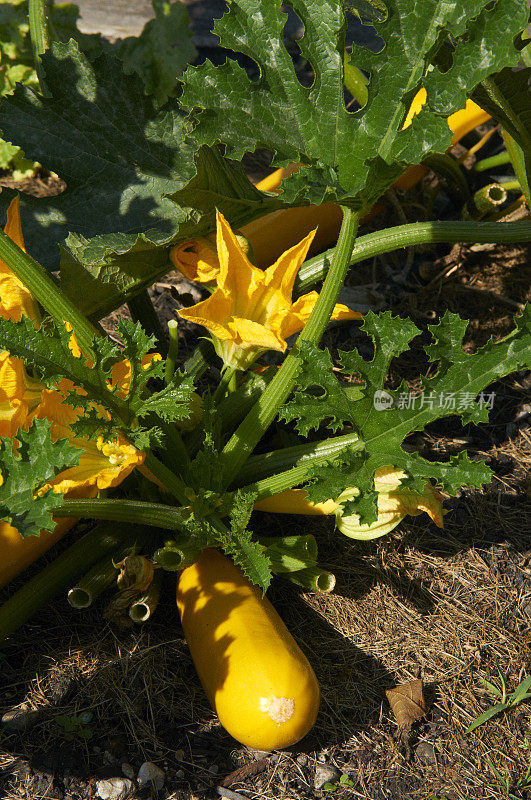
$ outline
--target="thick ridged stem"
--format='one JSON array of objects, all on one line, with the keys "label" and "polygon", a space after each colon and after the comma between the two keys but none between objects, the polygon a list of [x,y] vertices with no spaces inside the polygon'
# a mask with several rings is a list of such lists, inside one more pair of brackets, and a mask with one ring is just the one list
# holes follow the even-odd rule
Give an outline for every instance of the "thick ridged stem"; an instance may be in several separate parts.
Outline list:
[{"label": "thick ridged stem", "polygon": [[[251,456],[246,463],[245,474],[240,477],[249,484],[261,481],[265,487],[265,482],[270,476],[281,481],[284,473],[300,467],[307,471],[308,466],[327,462],[345,451],[356,452],[362,450],[365,445],[356,432],[335,437],[318,442],[314,442],[287,448],[283,448],[269,453]],[[292,488],[287,485],[283,488]],[[239,480],[235,486],[239,485]]]},{"label": "thick ridged stem", "polygon": [[155,573],[152,581],[146,592],[133,602],[129,609],[129,616],[135,622],[139,623],[147,621],[154,613],[158,605],[162,581],[163,571],[158,569]]},{"label": "thick ridged stem", "polygon": [[148,451],[145,458],[145,466],[165,487],[182,505],[188,505],[190,501],[188,492],[188,488],[184,482],[171,470],[164,464],[152,453]]},{"label": "thick ridged stem", "polygon": [[44,72],[42,67],[41,56],[49,47],[50,43],[50,34],[47,16],[46,0],[29,0],[28,12],[30,32],[35,68],[39,82],[41,93],[46,97],[51,96],[46,84]]},{"label": "thick ridged stem", "polygon": [[[413,223],[390,228],[362,236],[356,240],[350,259],[350,266],[372,257],[410,246],[443,243],[522,243],[531,241],[531,220],[523,220],[508,223],[460,221]],[[305,262],[299,271],[295,284],[295,292],[302,293],[324,278],[333,250],[328,251]]]},{"label": "thick ridged stem", "polygon": [[16,592],[0,608],[0,642],[9,636],[28,620],[57,594],[67,588],[76,577],[104,556],[114,550],[131,535],[130,525],[122,526],[103,522],[79,539]]},{"label": "thick ridged stem", "polygon": [[64,516],[68,517],[87,518],[106,520],[164,528],[171,530],[185,530],[184,523],[188,515],[187,509],[149,502],[118,499],[65,499],[62,505],[54,509],[54,516],[60,517]]},{"label": "thick ridged stem", "polygon": [[58,287],[41,265],[25,252],[0,229],[0,258],[21,281],[44,308],[57,322],[68,322],[72,327],[81,350],[88,356],[92,355],[92,341],[100,333]]},{"label": "thick ridged stem", "polygon": [[221,464],[225,486],[230,485],[241,469],[252,451],[276,416],[279,408],[286,400],[295,385],[296,377],[300,364],[300,358],[297,353],[297,345],[302,340],[318,343],[329,321],[350,264],[351,255],[358,227],[358,216],[350,209],[344,207],[342,226],[326,279],[316,304],[291,354],[287,356],[280,369],[257,402],[232,436],[222,452]]}]

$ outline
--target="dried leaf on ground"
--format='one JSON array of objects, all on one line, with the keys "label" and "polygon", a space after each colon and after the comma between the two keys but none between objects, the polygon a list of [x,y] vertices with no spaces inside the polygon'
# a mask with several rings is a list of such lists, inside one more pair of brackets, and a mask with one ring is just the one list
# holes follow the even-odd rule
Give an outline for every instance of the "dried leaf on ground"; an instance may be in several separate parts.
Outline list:
[{"label": "dried leaf on ground", "polygon": [[415,679],[386,691],[386,695],[394,715],[400,727],[409,727],[415,722],[419,720],[425,715],[427,708],[423,691],[423,683],[422,679]]}]

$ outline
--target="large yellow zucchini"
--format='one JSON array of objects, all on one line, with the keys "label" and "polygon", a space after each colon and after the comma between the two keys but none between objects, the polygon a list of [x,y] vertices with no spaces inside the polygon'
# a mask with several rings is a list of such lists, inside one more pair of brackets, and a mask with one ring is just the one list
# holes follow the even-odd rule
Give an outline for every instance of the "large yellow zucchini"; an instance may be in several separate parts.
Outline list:
[{"label": "large yellow zucchini", "polygon": [[53,532],[43,531],[39,537],[24,537],[14,528],[6,522],[0,521],[0,589],[43,554],[64,535],[78,520],[71,518],[58,518]]},{"label": "large yellow zucchini", "polygon": [[199,677],[223,727],[238,741],[255,749],[268,750],[290,746],[301,739],[313,726],[318,711],[320,692],[313,670],[270,602],[243,575],[240,569],[218,552],[206,549],[197,562],[182,572],[177,589],[177,603],[184,631]]}]

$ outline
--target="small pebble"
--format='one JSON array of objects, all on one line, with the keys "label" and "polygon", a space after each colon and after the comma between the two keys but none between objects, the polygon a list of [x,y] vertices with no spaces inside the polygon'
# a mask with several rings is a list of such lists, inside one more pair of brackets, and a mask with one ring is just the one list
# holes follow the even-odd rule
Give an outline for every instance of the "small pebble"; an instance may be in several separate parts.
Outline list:
[{"label": "small pebble", "polygon": [[182,778],[186,775],[185,774],[184,770],[180,769],[175,772],[175,777]]},{"label": "small pebble", "polygon": [[434,747],[430,743],[425,741],[421,741],[417,746],[415,750],[416,755],[419,760],[420,761],[425,764],[436,764],[437,762],[435,751]]},{"label": "small pebble", "polygon": [[127,778],[111,778],[97,781],[96,788],[98,798],[99,797],[103,800],[125,800],[132,792],[134,788],[134,784],[133,781]]},{"label": "small pebble", "polygon": [[296,758],[297,763],[301,766],[306,766],[308,762],[308,756],[305,754],[301,754]]},{"label": "small pebble", "polygon": [[178,761],[183,761],[184,759],[184,750],[180,749],[175,752],[175,759]]},{"label": "small pebble", "polygon": [[137,777],[137,781],[140,788],[147,786],[151,783],[154,789],[158,791],[163,787],[165,779],[165,774],[163,770],[151,762],[144,762],[140,768]]},{"label": "small pebble", "polygon": [[325,783],[337,781],[340,777],[340,771],[330,764],[319,763],[316,767],[313,785],[315,789],[321,789]]},{"label": "small pebble", "polygon": [[208,772],[213,775],[217,774],[219,771],[219,769],[218,765],[214,764],[212,764],[212,765],[208,767]]},{"label": "small pebble", "polygon": [[121,764],[121,768],[123,775],[132,780],[134,780],[135,775],[133,766],[129,763],[128,762],[124,762]]}]

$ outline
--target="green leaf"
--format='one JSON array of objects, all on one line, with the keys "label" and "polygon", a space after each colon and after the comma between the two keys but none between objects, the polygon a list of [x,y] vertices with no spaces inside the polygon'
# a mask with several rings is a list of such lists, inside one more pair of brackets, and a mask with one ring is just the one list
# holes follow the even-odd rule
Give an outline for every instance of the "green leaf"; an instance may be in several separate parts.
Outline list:
[{"label": "green leaf", "polygon": [[[457,108],[463,108],[470,91],[484,80],[488,80],[506,67],[517,66],[520,59],[519,51],[514,46],[515,37],[527,26],[529,19],[529,12],[525,2],[518,0],[503,0],[503,2],[475,4],[475,11],[467,19],[466,6],[473,7],[467,3],[454,3],[460,15],[458,27],[450,26],[448,32],[452,37],[451,67],[443,72],[436,67],[426,75],[424,82],[431,109],[448,115]],[[456,33],[460,35],[459,39],[455,38]]]},{"label": "green leaf", "polygon": [[78,464],[81,451],[70,444],[67,439],[52,440],[50,433],[50,423],[46,420],[35,419],[28,431],[19,430],[15,438],[17,445],[15,449],[13,439],[0,439],[0,473],[3,480],[0,486],[0,518],[14,527],[24,536],[39,536],[42,529],[49,531],[54,529],[53,509],[63,504],[63,496],[49,491],[41,496],[34,496],[38,488],[54,477],[59,471]]},{"label": "green leaf", "polygon": [[[482,393],[489,385],[503,376],[529,365],[531,353],[530,310],[528,305],[523,314],[516,318],[516,329],[501,341],[488,343],[472,355],[463,351],[461,342],[467,323],[448,311],[438,324],[430,327],[434,342],[425,349],[431,359],[438,362],[437,374],[423,381],[421,396],[413,397],[405,383],[396,391],[386,391],[384,380],[391,357],[402,352],[417,330],[410,321],[393,318],[389,311],[377,316],[370,311],[362,326],[374,341],[374,358],[367,362],[355,351],[339,353],[344,373],[361,375],[365,381],[362,399],[349,401],[336,376],[331,374],[329,360],[311,343],[303,342],[300,349],[304,365],[298,379],[300,389],[282,410],[280,416],[287,421],[294,421],[298,431],[306,431],[332,419],[345,424],[359,434],[365,445],[358,458],[350,461],[352,468],[320,467],[315,471],[318,481],[308,487],[309,498],[315,502],[323,501],[328,490],[341,488],[358,487],[361,496],[345,505],[344,513],[359,513],[364,523],[376,520],[374,474],[378,468],[388,466],[403,470],[408,476],[403,485],[421,492],[426,482],[432,479],[446,491],[454,495],[461,486],[479,486],[490,480],[491,472],[482,462],[471,461],[464,451],[444,462],[430,462],[401,448],[405,438],[414,431],[421,431],[430,421],[458,413],[465,422],[479,422],[488,420],[489,396]],[[321,396],[316,396],[316,386],[321,388]]]},{"label": "green leaf", "polygon": [[196,175],[184,188],[172,194],[171,198],[178,204],[193,210],[191,217],[194,223],[193,236],[203,235],[215,229],[215,209],[221,211],[231,222],[233,229],[258,217],[284,206],[282,200],[275,196],[269,196],[258,190],[248,179],[242,166],[238,163],[229,161],[221,156],[219,149],[201,146],[196,155]]},{"label": "green leaf", "polygon": [[[140,324],[121,319],[116,328],[124,341],[123,350],[118,349],[107,337],[98,337],[93,340],[94,363],[87,365],[84,358],[74,356],[70,349],[71,335],[64,327],[57,327],[49,319],[44,326],[36,331],[32,320],[24,317],[17,323],[0,318],[0,339],[3,345],[12,355],[23,359],[27,365],[36,368],[45,384],[54,386],[61,378],[69,378],[75,387],[66,394],[66,402],[83,409],[84,415],[70,426],[77,437],[93,438],[99,431],[110,437],[118,430],[135,435],[137,420],[156,412],[168,420],[186,417],[189,412],[189,401],[193,388],[191,378],[177,373],[172,383],[164,389],[151,395],[147,389],[149,379],[161,379],[164,373],[164,361],[146,357],[154,348],[155,338],[147,336]],[[123,363],[126,359],[129,363],[128,389],[121,379],[113,381],[113,370],[118,367],[118,374],[127,372]],[[103,406],[109,413],[110,419],[103,418],[99,410]]]},{"label": "green leaf", "polygon": [[241,567],[244,573],[254,585],[260,586],[264,594],[271,583],[271,563],[269,558],[266,554],[264,545],[252,540],[252,533],[247,527],[253,508],[255,496],[249,493],[237,491],[234,496],[234,501],[230,513],[230,530],[219,536],[219,542],[227,554],[231,556],[235,564]]},{"label": "green leaf", "polygon": [[176,372],[170,384],[160,391],[152,394],[142,400],[136,410],[137,417],[144,418],[150,414],[154,414],[168,423],[184,419],[189,416],[191,396],[194,388],[193,378],[183,372]]},{"label": "green leaf", "polygon": [[507,704],[503,703],[495,705],[488,709],[476,718],[466,730],[465,733],[470,733],[478,727],[488,721],[493,717],[497,715],[503,711],[507,709]]},{"label": "green leaf", "polygon": [[170,240],[186,215],[165,196],[183,186],[193,175],[193,149],[185,142],[182,127],[182,115],[173,99],[160,111],[156,111],[153,99],[146,97],[136,75],[124,75],[120,61],[103,54],[91,63],[73,40],[66,44],[55,44],[42,58],[51,98],[43,98],[26,87],[18,86],[13,96],[4,98],[0,108],[0,125],[5,137],[23,147],[27,157],[38,160],[65,180],[68,188],[58,197],[25,200],[22,214],[24,231],[28,231],[28,248],[36,259],[48,267],[57,268],[56,242],[66,239],[68,231],[86,239],[98,235],[97,243],[85,244],[93,250],[97,247],[102,259],[111,252],[128,252],[141,232],[144,248],[158,246]]},{"label": "green leaf", "polygon": [[531,77],[531,67],[526,67],[517,71],[507,68],[492,76],[477,87],[472,96],[474,100],[493,116],[511,135],[520,145],[526,153],[531,152],[531,109],[530,96],[531,92],[529,84]]},{"label": "green leaf", "polygon": [[156,99],[158,105],[162,106],[174,93],[178,79],[189,61],[195,57],[196,51],[191,41],[191,33],[187,8],[183,3],[166,0],[152,0],[155,18],[147,22],[140,35],[115,40],[109,49],[123,61],[125,73],[136,72],[143,79],[146,94],[151,95]]},{"label": "green leaf", "polygon": [[[459,3],[426,3],[421,0],[388,0],[387,17],[376,29],[386,44],[378,54],[360,47],[353,47],[352,63],[370,73],[369,98],[363,109],[354,113],[347,111],[344,101],[343,61],[345,21],[341,0],[296,0],[292,5],[304,25],[304,36],[298,42],[302,55],[312,66],[315,79],[310,87],[302,86],[281,35],[286,19],[280,5],[266,0],[232,0],[228,13],[215,23],[214,30],[226,48],[243,53],[258,63],[260,77],[253,81],[232,59],[217,68],[208,62],[185,71],[182,101],[192,110],[193,133],[199,144],[225,143],[227,157],[238,159],[259,147],[268,147],[275,155],[275,166],[301,161],[306,166],[282,185],[284,202],[319,202],[334,195],[357,208],[372,204],[408,164],[418,163],[431,152],[444,152],[452,139],[444,116],[463,105],[462,91],[471,91],[478,82],[506,65],[516,65],[519,56],[511,41],[526,25],[527,15],[525,0],[509,0],[488,11],[487,0],[469,0]],[[429,80],[439,105],[428,105],[405,132],[402,127],[410,101],[421,85]],[[431,63],[449,35],[453,44],[453,88],[443,94],[444,77]],[[497,8],[501,5],[507,8],[503,15]],[[504,24],[503,32],[498,31],[501,18]]]}]

